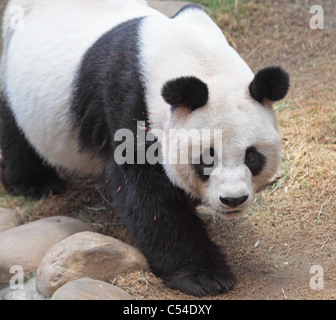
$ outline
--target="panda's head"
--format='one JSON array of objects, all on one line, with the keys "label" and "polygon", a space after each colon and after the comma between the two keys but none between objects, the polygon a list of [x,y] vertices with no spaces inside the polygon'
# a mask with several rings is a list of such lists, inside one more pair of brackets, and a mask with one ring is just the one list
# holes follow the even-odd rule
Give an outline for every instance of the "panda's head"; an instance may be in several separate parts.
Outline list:
[{"label": "panda's head", "polygon": [[166,125],[166,144],[163,151],[165,159],[165,170],[171,181],[205,203],[209,205],[217,212],[224,214],[228,217],[233,217],[241,214],[249,208],[253,202],[255,193],[269,182],[278,169],[281,159],[281,140],[278,130],[277,121],[271,104],[285,97],[289,88],[289,75],[279,67],[269,67],[260,71],[249,79],[238,77],[232,80],[219,77],[212,77],[205,82],[197,77],[191,76],[182,77],[170,80],[162,88],[162,97],[172,107]]}]

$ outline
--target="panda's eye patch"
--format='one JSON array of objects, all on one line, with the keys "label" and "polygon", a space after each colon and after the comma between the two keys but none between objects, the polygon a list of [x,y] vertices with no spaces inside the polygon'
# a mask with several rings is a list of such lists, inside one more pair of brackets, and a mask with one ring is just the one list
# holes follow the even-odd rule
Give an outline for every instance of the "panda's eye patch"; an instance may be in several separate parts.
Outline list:
[{"label": "panda's eye patch", "polygon": [[245,164],[250,170],[253,176],[256,176],[260,174],[265,166],[266,162],[266,157],[260,153],[259,153],[255,147],[250,147],[246,150],[245,157]]},{"label": "panda's eye patch", "polygon": [[200,156],[199,163],[193,164],[194,170],[195,168],[196,173],[201,179],[205,181],[209,179],[210,177],[210,173],[214,167],[215,163],[215,156],[216,158],[215,152],[213,148],[212,148],[205,150]]}]

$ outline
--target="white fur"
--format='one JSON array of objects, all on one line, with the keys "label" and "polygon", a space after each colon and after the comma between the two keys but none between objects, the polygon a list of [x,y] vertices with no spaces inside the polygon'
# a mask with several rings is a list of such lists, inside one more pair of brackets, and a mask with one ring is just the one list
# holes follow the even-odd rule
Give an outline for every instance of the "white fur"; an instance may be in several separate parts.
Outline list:
[{"label": "white fur", "polygon": [[[165,131],[165,138],[169,136],[168,130],[173,128],[191,130],[195,128],[221,129],[223,133],[223,149],[216,151],[221,153],[223,161],[208,183],[199,184],[192,168],[188,165],[183,166],[179,173],[176,165],[169,164],[169,155],[163,150],[165,157],[165,169],[170,180],[194,196],[198,197],[218,211],[228,210],[219,202],[219,197],[240,197],[247,194],[251,196],[241,209],[246,209],[253,201],[254,193],[273,176],[280,161],[280,139],[277,129],[275,117],[272,109],[262,106],[251,98],[248,92],[248,87],[255,75],[234,49],[230,46],[219,28],[203,11],[196,9],[190,9],[183,12],[174,19],[162,19],[158,17],[152,17],[146,20],[142,28],[142,64],[143,72],[147,86],[147,100],[153,129],[161,129]],[[161,95],[161,89],[167,81],[182,76],[196,76],[208,85],[210,97],[207,105],[187,115],[175,115],[171,113],[171,106],[164,101]],[[249,146],[254,146],[268,158],[267,166],[260,177],[252,178],[251,172],[244,164],[245,151]],[[183,153],[188,150],[188,145],[181,145],[179,150]],[[177,142],[173,140],[168,143],[173,143],[175,149]]]},{"label": "white fur", "polygon": [[[96,173],[101,172],[103,168],[102,164],[88,155],[78,152],[74,133],[69,130],[69,113],[71,94],[71,85],[83,55],[90,46],[103,34],[123,21],[142,16],[159,13],[145,5],[142,0],[12,0],[8,5],[4,18],[4,35],[5,48],[3,73],[5,93],[19,125],[31,143],[45,159],[55,166],[60,166],[70,169]],[[10,9],[12,5],[21,5],[25,11],[24,28],[13,31],[10,27],[11,16]]]}]

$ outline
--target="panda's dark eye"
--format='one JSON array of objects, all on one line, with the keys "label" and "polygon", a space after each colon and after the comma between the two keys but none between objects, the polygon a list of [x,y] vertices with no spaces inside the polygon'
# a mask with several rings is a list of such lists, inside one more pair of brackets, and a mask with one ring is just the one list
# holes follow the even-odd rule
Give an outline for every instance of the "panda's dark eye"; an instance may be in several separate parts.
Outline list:
[{"label": "panda's dark eye", "polygon": [[256,176],[260,174],[265,166],[266,162],[266,158],[263,154],[259,153],[255,147],[250,147],[246,150],[245,157],[245,164],[250,170],[253,176]]},{"label": "panda's dark eye", "polygon": [[246,154],[245,159],[246,162],[252,164],[256,159],[256,153],[252,151],[248,151]]},{"label": "panda's dark eye", "polygon": [[215,152],[213,148],[210,148],[200,155],[199,163],[193,164],[194,170],[195,168],[196,173],[201,179],[205,181],[209,179],[210,177],[210,173],[214,167],[215,163]]}]

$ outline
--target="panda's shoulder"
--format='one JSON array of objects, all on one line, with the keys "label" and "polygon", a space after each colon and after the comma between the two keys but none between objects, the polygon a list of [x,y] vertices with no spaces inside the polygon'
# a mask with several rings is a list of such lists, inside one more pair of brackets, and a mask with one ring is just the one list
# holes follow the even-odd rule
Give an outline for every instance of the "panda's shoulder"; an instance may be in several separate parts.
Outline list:
[{"label": "panda's shoulder", "polygon": [[188,4],[182,7],[176,14],[171,17],[171,19],[174,19],[178,17],[181,17],[182,14],[188,14],[198,12],[196,13],[201,13],[201,12],[205,13],[204,9],[199,5],[191,3],[192,4]]},{"label": "panda's shoulder", "polygon": [[144,20],[145,28],[142,28],[144,37],[147,39],[155,39],[155,43],[169,42],[170,44],[179,42],[188,43],[189,40],[215,38],[223,38],[223,34],[218,26],[203,8],[199,5],[193,4],[189,4],[180,9],[176,14],[169,18],[162,15],[149,15]]},{"label": "panda's shoulder", "polygon": [[180,10],[174,15],[169,19],[171,20],[178,23],[184,23],[186,24],[192,22],[196,22],[202,26],[203,27],[206,25],[213,27],[217,25],[214,22],[202,6],[195,4],[188,4],[180,9]]}]

